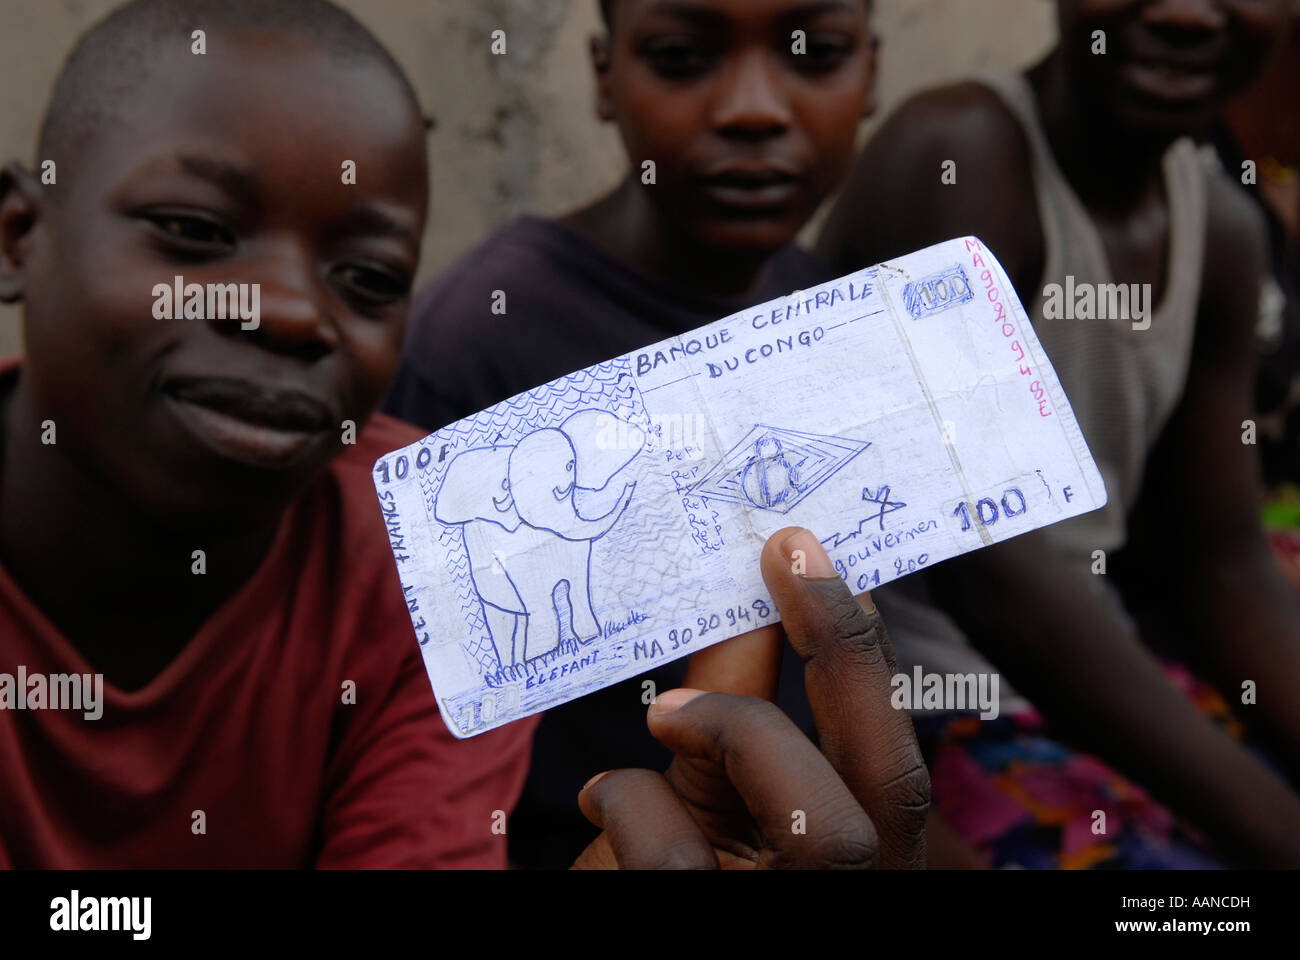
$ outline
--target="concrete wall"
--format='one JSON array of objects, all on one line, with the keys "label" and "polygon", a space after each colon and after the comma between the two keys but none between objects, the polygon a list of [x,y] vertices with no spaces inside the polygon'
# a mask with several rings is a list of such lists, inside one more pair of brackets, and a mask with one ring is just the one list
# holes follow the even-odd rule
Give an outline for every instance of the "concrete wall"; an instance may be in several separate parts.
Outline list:
[{"label": "concrete wall", "polygon": [[[409,73],[425,107],[438,123],[431,137],[433,208],[420,271],[427,278],[516,213],[558,214],[588,200],[617,182],[624,165],[615,133],[594,119],[586,40],[598,26],[595,0],[342,0],[386,43]],[[1052,4],[1046,0],[877,0],[877,29],[883,40],[880,92],[882,115],[911,93],[982,65],[1023,66],[1038,57],[1053,41]],[[31,162],[42,111],[58,66],[77,35],[118,0],[0,0],[0,158]],[[20,350],[19,308],[0,306],[0,356]],[[508,55],[491,56],[488,37],[494,28],[507,31]]]}]

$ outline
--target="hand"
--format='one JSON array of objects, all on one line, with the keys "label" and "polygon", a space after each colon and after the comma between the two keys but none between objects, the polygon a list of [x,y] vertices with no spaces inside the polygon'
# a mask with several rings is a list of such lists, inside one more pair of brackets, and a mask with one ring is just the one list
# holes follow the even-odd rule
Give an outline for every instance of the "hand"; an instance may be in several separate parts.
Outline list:
[{"label": "hand", "polygon": [[[604,832],[576,860],[574,869],[694,868],[698,869],[922,867],[925,862],[925,823],[930,797],[929,780],[907,711],[892,708],[890,679],[897,665],[880,617],[866,594],[856,602],[813,535],[799,528],[785,528],[769,538],[760,556],[762,575],[784,621],[703,650],[692,657],[684,687],[659,695],[648,711],[649,732],[676,754],[666,774],[634,769],[611,770],[590,780],[578,797],[583,814]],[[784,637],[805,662],[805,683],[821,744],[820,752],[773,703]],[[804,576],[792,572],[801,550]]]}]

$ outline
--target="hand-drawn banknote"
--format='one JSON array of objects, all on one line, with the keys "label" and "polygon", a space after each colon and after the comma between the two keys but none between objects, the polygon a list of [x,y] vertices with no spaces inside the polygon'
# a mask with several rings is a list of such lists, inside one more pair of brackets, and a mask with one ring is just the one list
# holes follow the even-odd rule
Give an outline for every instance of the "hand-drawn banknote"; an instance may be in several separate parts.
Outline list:
[{"label": "hand-drawn banknote", "polygon": [[857,594],[954,556],[1102,507],[1106,491],[1061,386],[1000,264],[978,240],[964,237],[732,315],[684,335],[573,373],[468,417],[377,461],[373,474],[415,633],[444,719],[455,736],[467,737],[568,701],[779,618],[758,570],[759,550],[770,533],[794,524],[814,530],[843,578]]}]

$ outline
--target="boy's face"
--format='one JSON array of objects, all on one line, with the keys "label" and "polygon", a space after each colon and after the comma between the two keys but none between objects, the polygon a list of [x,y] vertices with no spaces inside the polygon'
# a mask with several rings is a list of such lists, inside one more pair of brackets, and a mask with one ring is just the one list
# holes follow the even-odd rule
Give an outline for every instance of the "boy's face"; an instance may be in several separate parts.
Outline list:
[{"label": "boy's face", "polygon": [[[250,519],[282,507],[340,447],[346,419],[360,427],[376,407],[395,370],[425,214],[426,163],[421,120],[395,78],[369,59],[345,64],[292,36],[241,33],[210,42],[207,55],[160,51],[152,82],[140,86],[120,124],[96,133],[89,147],[60,160],[57,186],[43,186],[40,212],[25,239],[21,268],[27,354],[23,371],[43,415],[57,422],[58,447],[67,449],[84,469],[102,476],[148,514],[168,520],[189,517]],[[260,284],[260,326],[242,330],[240,320],[156,319],[154,287],[179,275],[189,284]],[[355,184],[344,184],[344,161],[355,162]]]},{"label": "boy's face", "polygon": [[[616,0],[607,53],[597,47],[600,115],[618,123],[635,175],[641,183],[644,161],[654,161],[656,182],[642,187],[663,216],[704,246],[732,252],[767,255],[790,242],[823,200],[843,179],[853,158],[859,119],[870,111],[875,61],[866,0]],[[803,31],[804,52],[794,52],[797,31]]]},{"label": "boy's face", "polygon": [[[1296,0],[1057,0],[1060,31],[1075,72],[1123,129],[1166,138],[1203,132],[1233,95],[1248,85],[1282,40]],[[1106,54],[1093,53],[1096,30],[1105,33]]]}]

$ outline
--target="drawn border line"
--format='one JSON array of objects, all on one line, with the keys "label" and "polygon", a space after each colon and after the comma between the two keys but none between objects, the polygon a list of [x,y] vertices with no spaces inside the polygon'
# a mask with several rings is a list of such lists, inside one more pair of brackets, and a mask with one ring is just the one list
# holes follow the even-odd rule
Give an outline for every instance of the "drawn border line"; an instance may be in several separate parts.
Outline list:
[{"label": "drawn border line", "polygon": [[[943,443],[946,449],[961,486],[967,504],[972,506],[975,502],[954,444],[948,436],[945,430],[931,390],[924,373],[918,363],[913,349],[905,329],[899,320],[887,282],[881,284],[881,296],[897,334],[903,345]],[[995,542],[986,528],[981,524],[975,525],[985,546],[991,546]]]},{"label": "drawn border line", "polygon": [[647,393],[653,392],[659,389],[676,384],[700,375],[699,371],[686,375],[676,380],[665,383],[659,384],[653,387],[646,389],[640,389],[638,384],[638,391],[643,396]]}]

